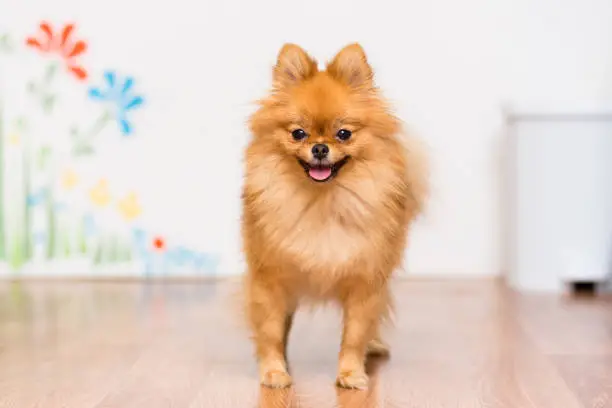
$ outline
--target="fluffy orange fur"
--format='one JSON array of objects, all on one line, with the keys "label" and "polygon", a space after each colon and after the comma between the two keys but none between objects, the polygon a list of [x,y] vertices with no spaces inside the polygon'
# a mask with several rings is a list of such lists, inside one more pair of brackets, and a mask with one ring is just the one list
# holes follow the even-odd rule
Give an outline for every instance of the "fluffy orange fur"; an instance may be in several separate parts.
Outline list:
[{"label": "fluffy orange fur", "polygon": [[[422,210],[427,194],[427,176],[424,156],[416,141],[404,135],[400,121],[394,116],[373,81],[373,73],[361,46],[353,44],[343,48],[323,70],[319,70],[316,61],[297,45],[287,44],[281,49],[273,73],[273,87],[249,121],[253,137],[246,151],[246,173],[243,191],[243,210],[242,231],[248,270],[245,276],[246,314],[253,336],[262,384],[272,387],[288,387],[292,381],[287,368],[286,354],[287,340],[294,312],[302,301],[337,301],[342,308],[344,324],[337,378],[337,385],[350,388],[366,388],[368,379],[364,368],[366,356],[371,353],[386,354],[387,349],[379,334],[380,325],[392,306],[388,283],[393,271],[400,266],[410,224]],[[329,160],[332,164],[346,158],[346,163],[330,181],[314,182],[300,163],[312,161],[312,146],[318,142],[329,146]],[[352,138],[343,142],[336,137],[339,128],[352,131]],[[292,138],[292,132],[298,128],[304,130],[308,136],[300,141]]]}]

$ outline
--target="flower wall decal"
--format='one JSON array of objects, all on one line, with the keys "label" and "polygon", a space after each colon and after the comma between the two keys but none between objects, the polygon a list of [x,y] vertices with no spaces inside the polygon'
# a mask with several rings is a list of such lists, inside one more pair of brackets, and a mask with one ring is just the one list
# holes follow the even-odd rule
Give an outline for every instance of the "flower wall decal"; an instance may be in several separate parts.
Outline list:
[{"label": "flower wall decal", "polygon": [[48,189],[46,188],[41,188],[39,189],[33,193],[29,194],[26,198],[26,203],[28,207],[31,207],[41,205],[44,201],[48,195]]},{"label": "flower wall decal", "polygon": [[190,267],[197,271],[209,273],[210,274],[216,271],[220,260],[217,255],[202,252],[198,252],[183,246],[177,246],[169,244],[167,239],[159,235],[152,235],[145,231],[139,228],[134,228],[132,231],[133,238],[140,257],[144,262],[145,271],[145,275],[149,276],[160,273],[164,273],[169,269],[180,267]]},{"label": "flower wall decal", "polygon": [[90,199],[92,203],[99,207],[103,207],[109,204],[111,199],[109,191],[108,184],[107,180],[101,178],[96,184],[90,191]]},{"label": "flower wall decal", "polygon": [[118,202],[118,210],[125,220],[131,221],[137,218],[142,212],[137,195],[135,193],[131,193],[126,197]]},{"label": "flower wall decal", "polygon": [[94,87],[89,89],[89,97],[94,100],[108,103],[113,110],[115,118],[123,135],[130,135],[133,129],[128,117],[129,112],[140,107],[144,102],[144,98],[133,91],[134,79],[130,76],[121,79],[114,71],[106,71],[104,74],[105,86],[101,87]]},{"label": "flower wall decal", "polygon": [[20,144],[21,138],[19,134],[15,133],[8,135],[8,143],[13,146],[16,146]]},{"label": "flower wall decal", "polygon": [[152,245],[153,243],[153,248],[158,251],[163,251],[166,247],[165,240],[161,237],[154,237],[153,240]]},{"label": "flower wall decal", "polygon": [[29,37],[25,40],[27,45],[45,54],[56,55],[62,59],[67,68],[74,76],[80,80],[85,80],[87,77],[87,71],[77,63],[77,57],[84,53],[87,49],[87,44],[81,40],[73,40],[74,24],[67,24],[60,30],[55,32],[49,23],[45,22],[41,22],[39,26],[39,32],[37,37]]},{"label": "flower wall decal", "polygon": [[78,176],[73,170],[69,169],[64,171],[61,178],[61,183],[62,187],[66,190],[71,190],[77,185],[78,181],[79,181]]},{"label": "flower wall decal", "polygon": [[[6,126],[4,111],[0,110],[0,139],[0,153],[3,146],[9,146],[7,152],[19,163],[8,172],[2,172],[4,156],[0,154],[0,186],[8,179],[15,178],[18,191],[9,198],[17,204],[7,211],[0,199],[0,263],[7,261],[13,271],[23,271],[29,262],[44,262],[74,261],[83,266],[83,273],[88,273],[87,265],[101,266],[119,263],[144,276],[182,273],[215,274],[220,259],[216,253],[201,252],[181,245],[180,240],[167,238],[161,231],[153,232],[146,229],[147,217],[142,217],[143,209],[139,196],[134,192],[118,197],[109,190],[109,183],[102,172],[94,181],[88,180],[89,165],[84,163],[88,157],[96,155],[95,137],[111,124],[115,124],[117,133],[125,137],[134,135],[133,113],[144,105],[146,99],[136,90],[134,77],[106,69],[99,83],[87,86],[87,98],[101,108],[97,117],[83,129],[73,125],[65,129],[70,137],[68,146],[62,144],[66,139],[57,137],[62,130],[39,125],[40,116],[21,113],[12,119],[13,124]],[[25,83],[24,94],[43,112],[45,121],[53,121],[56,111],[66,108],[72,113],[71,99],[61,92],[65,82],[58,81],[63,72],[83,82],[91,77],[79,60],[89,50],[86,42],[76,37],[74,24],[64,24],[54,27],[48,22],[42,21],[35,34],[15,43],[8,34],[0,34],[0,58],[19,56],[19,46],[39,52],[48,61]],[[12,217],[16,220],[8,235],[3,220]],[[72,154],[67,158],[63,155],[67,147]],[[112,208],[121,217],[116,217],[107,210]],[[2,130],[11,128],[10,133],[4,134]],[[40,274],[40,264],[34,263]]]}]

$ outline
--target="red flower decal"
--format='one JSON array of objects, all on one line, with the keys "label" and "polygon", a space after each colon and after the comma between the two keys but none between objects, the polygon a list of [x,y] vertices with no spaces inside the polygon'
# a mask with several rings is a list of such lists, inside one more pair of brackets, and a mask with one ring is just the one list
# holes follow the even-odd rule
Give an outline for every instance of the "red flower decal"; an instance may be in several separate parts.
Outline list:
[{"label": "red flower decal", "polygon": [[165,243],[162,237],[155,237],[153,241],[153,245],[156,250],[160,250],[160,251],[165,249]]},{"label": "red flower decal", "polygon": [[25,43],[29,46],[35,48],[44,53],[51,54],[55,54],[60,56],[66,65],[67,69],[80,80],[87,79],[87,71],[76,62],[76,57],[84,53],[87,49],[87,45],[84,41],[78,40],[76,41],[72,40],[72,34],[74,30],[74,24],[66,24],[60,32],[55,33],[50,25],[43,21],[40,25],[40,35],[37,37],[28,37]]}]

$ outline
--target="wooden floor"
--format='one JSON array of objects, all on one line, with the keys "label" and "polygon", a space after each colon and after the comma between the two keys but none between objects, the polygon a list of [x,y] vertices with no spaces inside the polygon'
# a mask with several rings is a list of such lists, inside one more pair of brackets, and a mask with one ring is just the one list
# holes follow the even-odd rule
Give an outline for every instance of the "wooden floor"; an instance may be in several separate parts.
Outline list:
[{"label": "wooden floor", "polygon": [[262,407],[326,408],[331,407],[419,407],[597,408],[612,407],[612,299],[573,299],[553,296],[517,295],[492,282],[404,282],[396,282],[397,312],[395,328],[387,332],[393,355],[389,361],[371,361],[372,384],[368,391],[337,390],[333,385],[340,330],[338,313],[330,309],[298,314],[290,341],[289,354],[296,387],[288,390],[270,390],[259,388],[250,346],[237,312],[233,283],[167,284],[115,283],[0,283],[0,408],[61,408]]}]

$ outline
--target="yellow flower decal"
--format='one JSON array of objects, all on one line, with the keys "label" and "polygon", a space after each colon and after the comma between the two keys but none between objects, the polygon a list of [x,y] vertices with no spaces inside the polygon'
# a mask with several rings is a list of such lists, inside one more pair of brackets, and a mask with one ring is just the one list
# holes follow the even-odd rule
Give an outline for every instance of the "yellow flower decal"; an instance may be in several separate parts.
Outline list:
[{"label": "yellow flower decal", "polygon": [[69,190],[70,190],[75,187],[75,186],[78,182],[78,177],[76,173],[72,170],[66,170],[63,174],[61,180],[61,184],[64,189]]},{"label": "yellow flower decal", "polygon": [[130,221],[138,217],[142,212],[137,195],[135,193],[131,193],[123,199],[119,201],[118,206],[119,211],[126,220]]},{"label": "yellow flower decal", "polygon": [[94,187],[90,192],[90,198],[93,203],[98,206],[102,207],[107,205],[110,201],[110,196],[108,188],[108,184],[105,179],[101,179]]},{"label": "yellow flower decal", "polygon": [[9,144],[15,146],[20,144],[21,139],[19,135],[15,133],[9,135],[8,140]]}]

